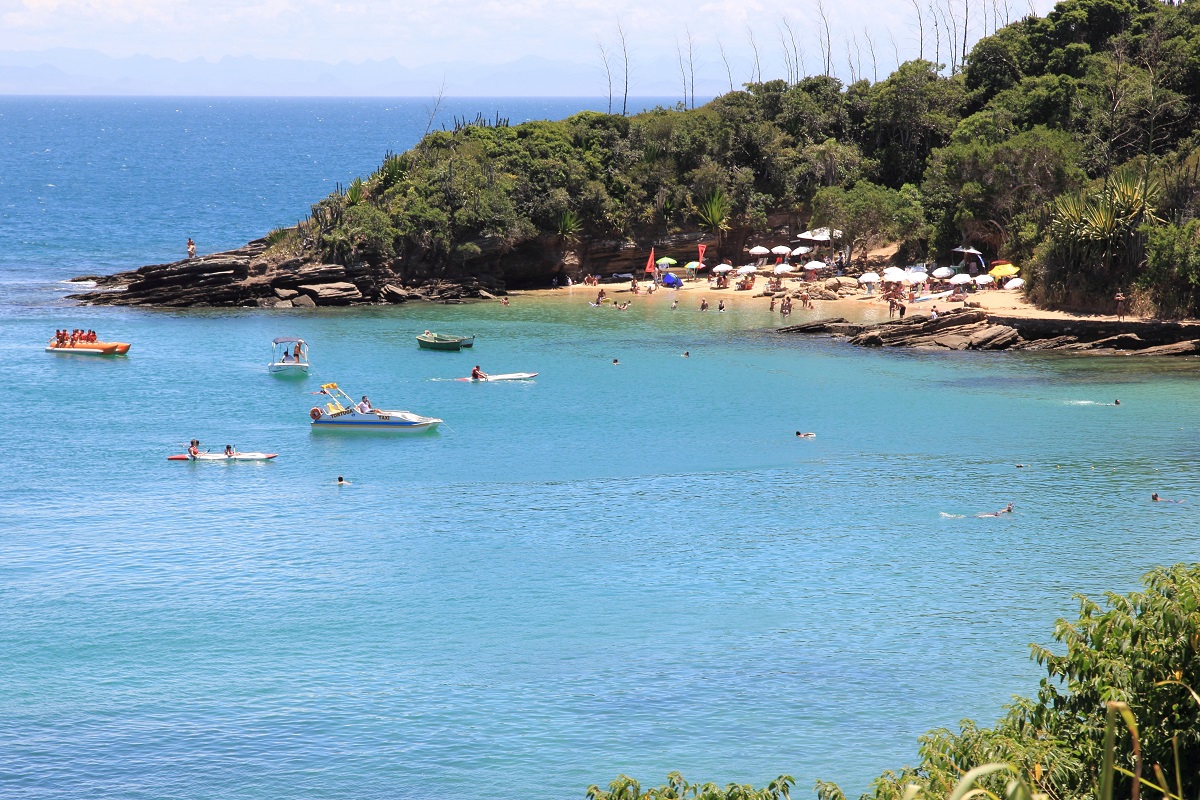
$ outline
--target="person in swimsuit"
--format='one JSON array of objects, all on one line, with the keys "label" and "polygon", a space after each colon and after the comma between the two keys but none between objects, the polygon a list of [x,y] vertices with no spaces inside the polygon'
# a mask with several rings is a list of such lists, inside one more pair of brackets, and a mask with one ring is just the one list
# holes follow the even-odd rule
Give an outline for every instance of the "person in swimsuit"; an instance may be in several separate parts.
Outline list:
[{"label": "person in swimsuit", "polygon": [[196,253],[196,247],[194,241],[189,236],[187,243],[187,251],[189,259],[194,258]]},{"label": "person in swimsuit", "polygon": [[1152,502],[1159,502],[1175,504],[1180,504],[1184,502],[1183,500],[1175,500],[1162,498],[1156,493],[1152,493]]},{"label": "person in swimsuit", "polygon": [[978,514],[975,516],[980,518],[995,517],[1000,517],[1004,514],[1009,513],[1013,513],[1013,503],[1010,502],[1006,508],[997,511]]},{"label": "person in swimsuit", "polygon": [[237,454],[232,445],[226,445],[224,451],[224,455],[227,457],[231,457]]},{"label": "person in swimsuit", "polygon": [[479,365],[475,365],[472,370],[470,376],[472,381],[486,381],[488,377],[486,373],[482,372]]}]

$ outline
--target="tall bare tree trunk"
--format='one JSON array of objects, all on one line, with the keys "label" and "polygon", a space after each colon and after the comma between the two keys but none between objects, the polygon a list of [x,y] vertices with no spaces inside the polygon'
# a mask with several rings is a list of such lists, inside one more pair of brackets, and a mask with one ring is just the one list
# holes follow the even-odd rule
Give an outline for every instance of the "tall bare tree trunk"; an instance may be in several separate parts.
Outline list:
[{"label": "tall bare tree trunk", "polygon": [[878,68],[876,51],[873,39],[868,28],[864,27],[864,33],[868,46],[868,50],[871,58],[873,74],[872,83],[878,83]]},{"label": "tall bare tree trunk", "polygon": [[920,0],[911,0],[914,9],[917,15],[919,46],[919,50],[918,59],[924,60],[925,29],[923,22],[923,16],[920,4]]},{"label": "tall bare tree trunk", "polygon": [[747,25],[747,32],[748,38],[754,57],[752,68],[751,83],[757,83],[761,82],[761,66],[759,52],[753,30]]},{"label": "tall bare tree trunk", "polygon": [[597,44],[601,61],[601,64],[605,74],[607,84],[608,102],[607,113],[612,114],[613,82],[612,70],[610,60],[610,56],[602,40],[597,37]]},{"label": "tall bare tree trunk", "polygon": [[721,58],[725,67],[731,94],[734,90],[734,87],[731,70],[725,49],[719,37],[718,36],[717,41]]},{"label": "tall bare tree trunk", "polygon": [[618,17],[617,26],[618,38],[622,53],[623,65],[623,77],[624,83],[622,109],[622,116],[627,115],[627,104],[629,92],[629,54],[626,34]]}]

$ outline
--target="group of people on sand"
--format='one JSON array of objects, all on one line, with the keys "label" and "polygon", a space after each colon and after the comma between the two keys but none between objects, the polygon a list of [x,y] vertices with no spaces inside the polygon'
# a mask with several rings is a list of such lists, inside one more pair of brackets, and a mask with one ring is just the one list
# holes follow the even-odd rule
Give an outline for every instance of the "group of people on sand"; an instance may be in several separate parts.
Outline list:
[{"label": "group of people on sand", "polygon": [[96,332],[92,330],[75,329],[68,332],[65,328],[61,330],[56,330],[55,341],[55,346],[73,346],[84,343],[93,343],[98,341]]}]

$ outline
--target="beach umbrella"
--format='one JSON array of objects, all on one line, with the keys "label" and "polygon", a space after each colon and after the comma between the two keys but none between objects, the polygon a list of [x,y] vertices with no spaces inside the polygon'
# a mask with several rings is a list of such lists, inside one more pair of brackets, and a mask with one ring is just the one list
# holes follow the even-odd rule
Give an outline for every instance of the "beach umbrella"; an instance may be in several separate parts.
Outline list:
[{"label": "beach umbrella", "polygon": [[791,255],[791,250],[789,247],[782,245],[771,248],[770,252],[777,255]]},{"label": "beach umbrella", "polygon": [[859,283],[864,284],[879,282],[880,276],[874,272],[866,272],[858,278]]},{"label": "beach umbrella", "polygon": [[785,264],[782,264],[775,267],[773,271],[775,275],[781,275],[786,274],[792,272],[793,268],[789,265]]},{"label": "beach umbrella", "polygon": [[754,273],[758,271],[758,267],[755,265],[744,265],[736,270],[737,274],[747,274]]},{"label": "beach umbrella", "polygon": [[812,271],[823,269],[827,267],[825,263],[818,260],[813,260],[806,263],[803,267],[804,270],[814,270]]},{"label": "beach umbrella", "polygon": [[973,280],[970,275],[964,274],[958,274],[950,278],[948,282],[953,285],[961,285],[969,283]]},{"label": "beach umbrella", "polygon": [[922,272],[911,272],[906,274],[905,279],[907,282],[915,284],[924,283],[927,279],[927,275]]},{"label": "beach umbrella", "polygon": [[713,273],[726,273],[732,271],[734,268],[730,265],[726,264],[722,264],[713,268]]},{"label": "beach umbrella", "polygon": [[763,246],[759,245],[752,248],[748,251],[752,255],[767,255],[771,253],[769,249]]},{"label": "beach umbrella", "polygon": [[982,255],[981,251],[979,251],[972,247],[956,247],[958,248],[953,248],[952,252],[960,252],[964,254],[977,255]]},{"label": "beach umbrella", "polygon": [[984,285],[994,283],[995,279],[990,275],[982,275],[974,277],[976,284],[981,286]]},{"label": "beach umbrella", "polygon": [[686,269],[696,269],[701,267],[702,265],[699,261],[691,261],[684,265]]},{"label": "beach umbrella", "polygon": [[1002,264],[994,267],[987,273],[997,279],[1006,277],[1010,277],[1017,274],[1020,270],[1019,268],[1011,264]]},{"label": "beach umbrella", "polygon": [[662,257],[655,262],[658,266],[671,265],[676,265],[677,261],[669,257]]},{"label": "beach umbrella", "polygon": [[951,277],[956,273],[952,267],[939,267],[932,273],[934,278],[945,279]]},{"label": "beach umbrella", "polygon": [[791,255],[796,256],[803,255],[812,252],[813,248],[806,246],[799,246],[791,251]]},{"label": "beach umbrella", "polygon": [[1025,285],[1025,280],[1021,278],[1014,278],[1004,283],[1003,288],[1007,290],[1014,289],[1019,289]]}]

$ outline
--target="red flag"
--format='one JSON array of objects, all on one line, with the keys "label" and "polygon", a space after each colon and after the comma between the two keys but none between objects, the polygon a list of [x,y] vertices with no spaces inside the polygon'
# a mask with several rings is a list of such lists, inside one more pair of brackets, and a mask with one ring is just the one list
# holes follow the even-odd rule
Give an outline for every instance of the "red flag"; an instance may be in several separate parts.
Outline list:
[{"label": "red flag", "polygon": [[644,272],[648,273],[653,273],[655,269],[654,248],[652,247]]},{"label": "red flag", "polygon": [[706,248],[706,244],[699,244],[698,247],[699,252],[698,261],[702,263],[703,261],[704,255]]}]

